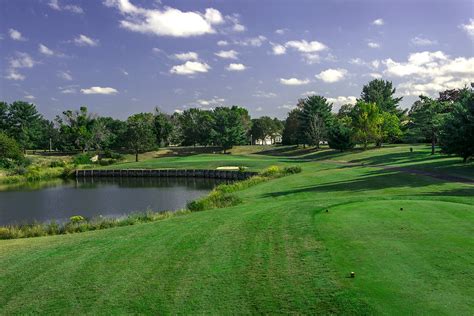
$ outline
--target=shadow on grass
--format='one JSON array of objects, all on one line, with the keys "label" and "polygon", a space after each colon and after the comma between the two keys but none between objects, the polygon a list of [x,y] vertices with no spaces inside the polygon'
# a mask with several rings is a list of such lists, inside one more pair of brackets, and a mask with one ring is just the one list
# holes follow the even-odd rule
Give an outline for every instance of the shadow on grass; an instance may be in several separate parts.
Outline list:
[{"label": "shadow on grass", "polygon": [[202,154],[214,154],[218,153],[218,154],[222,153],[222,148],[218,147],[203,147],[199,146],[193,147],[189,146],[191,147],[168,147],[164,148],[164,150],[157,155],[156,158],[167,157],[177,157],[190,156]]},{"label": "shadow on grass", "polygon": [[[405,187],[414,190],[412,195],[408,190],[407,195],[444,196],[474,196],[474,186],[470,187],[461,187],[458,189],[453,189],[441,190],[437,192],[424,192],[420,189],[434,184],[453,183],[450,181],[446,181],[442,179],[436,179],[424,176],[414,175],[407,174],[403,172],[392,170],[385,170],[381,169],[368,172],[358,178],[347,180],[336,181],[297,188],[289,190],[278,191],[264,194],[262,196],[263,198],[270,197],[278,197],[295,194],[313,192],[333,193],[337,192],[360,193],[374,190],[382,190]],[[350,166],[344,166],[341,168],[350,168]]]}]

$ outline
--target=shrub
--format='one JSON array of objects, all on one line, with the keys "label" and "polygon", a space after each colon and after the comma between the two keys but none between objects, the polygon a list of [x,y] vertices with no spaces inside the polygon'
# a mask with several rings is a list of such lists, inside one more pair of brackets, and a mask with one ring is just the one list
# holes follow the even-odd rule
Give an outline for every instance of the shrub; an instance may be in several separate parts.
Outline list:
[{"label": "shrub", "polygon": [[12,138],[1,132],[0,133],[0,160],[4,160],[9,159],[16,162],[21,162],[24,158],[23,152],[22,151],[18,143]]},{"label": "shrub", "polygon": [[262,176],[267,177],[274,177],[281,173],[282,170],[281,167],[277,166],[270,166],[261,173]]},{"label": "shrub", "polygon": [[86,220],[83,216],[78,215],[70,217],[70,222],[73,223],[78,223],[82,222]]},{"label": "shrub", "polygon": [[65,167],[67,165],[65,161],[59,160],[53,160],[55,161],[51,161],[50,166],[52,168],[61,167]]},{"label": "shrub", "polygon": [[296,174],[301,172],[302,170],[302,168],[298,166],[291,166],[289,167],[285,167],[283,171],[286,174]]},{"label": "shrub", "polygon": [[96,155],[90,153],[84,153],[74,156],[73,161],[73,162],[75,165],[92,164],[91,158]]}]

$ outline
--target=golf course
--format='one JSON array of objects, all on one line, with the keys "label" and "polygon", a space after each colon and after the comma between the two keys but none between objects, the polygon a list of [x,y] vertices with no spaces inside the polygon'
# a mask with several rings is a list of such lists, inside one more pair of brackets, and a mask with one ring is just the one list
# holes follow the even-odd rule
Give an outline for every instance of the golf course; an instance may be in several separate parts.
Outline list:
[{"label": "golf course", "polygon": [[259,172],[271,166],[299,166],[302,172],[269,180],[232,193],[240,198],[240,203],[234,206],[194,212],[149,223],[64,235],[6,240],[0,240],[0,314],[66,314],[70,315],[101,314],[338,314],[439,315],[472,315],[474,308],[474,162],[463,163],[459,157],[431,154],[430,145],[389,145],[382,148],[341,152],[325,148],[318,150],[293,146],[236,146],[228,154],[194,153],[183,155],[146,154],[140,162],[127,161],[104,167],[115,169],[158,169],[163,168],[214,169],[220,167],[238,166]]}]

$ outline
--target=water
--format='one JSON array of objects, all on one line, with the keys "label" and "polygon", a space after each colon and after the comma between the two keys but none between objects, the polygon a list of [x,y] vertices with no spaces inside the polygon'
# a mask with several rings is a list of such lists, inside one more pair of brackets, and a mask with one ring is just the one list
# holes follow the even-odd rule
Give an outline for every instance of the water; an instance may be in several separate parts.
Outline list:
[{"label": "water", "polygon": [[71,216],[78,215],[91,218],[97,216],[121,216],[133,212],[150,209],[154,211],[175,210],[184,208],[187,202],[198,198],[208,193],[211,189],[225,180],[198,178],[87,178],[65,181],[60,180],[51,182],[13,187],[8,187],[0,192],[0,225],[30,223],[34,221],[43,222],[52,220],[63,221],[68,220]]}]

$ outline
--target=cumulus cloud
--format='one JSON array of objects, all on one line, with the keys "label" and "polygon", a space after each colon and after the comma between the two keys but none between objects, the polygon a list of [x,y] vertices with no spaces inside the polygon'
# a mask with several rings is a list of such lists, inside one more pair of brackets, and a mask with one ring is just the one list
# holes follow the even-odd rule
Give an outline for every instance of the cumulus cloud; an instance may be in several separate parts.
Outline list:
[{"label": "cumulus cloud", "polygon": [[220,46],[226,46],[230,44],[228,42],[224,40],[221,40],[217,42],[217,45]]},{"label": "cumulus cloud", "polygon": [[11,39],[18,41],[25,41],[27,40],[22,34],[20,31],[10,28],[9,31],[9,35]]},{"label": "cumulus cloud", "polygon": [[382,76],[380,73],[369,73],[369,76],[375,79],[379,79],[383,77]]},{"label": "cumulus cloud", "polygon": [[275,33],[279,35],[282,35],[286,33],[287,29],[277,29],[276,31],[275,29]]},{"label": "cumulus cloud", "polygon": [[233,30],[236,32],[243,32],[247,29],[246,28],[244,25],[237,23],[235,25],[234,23]]},{"label": "cumulus cloud", "polygon": [[34,100],[37,98],[35,96],[31,95],[26,95],[23,97],[30,100]]},{"label": "cumulus cloud", "polygon": [[309,83],[310,82],[308,79],[304,79],[290,78],[288,79],[280,78],[280,83],[284,85],[296,86],[299,85],[305,85]]},{"label": "cumulus cloud", "polygon": [[68,72],[70,71],[58,71],[57,75],[58,75],[59,78],[69,81],[73,80],[72,75]]},{"label": "cumulus cloud", "polygon": [[217,56],[224,59],[238,59],[237,54],[238,56],[238,52],[234,51],[236,50],[232,50],[224,51],[223,50],[216,53],[214,54]]},{"label": "cumulus cloud", "polygon": [[368,47],[371,48],[380,48],[380,44],[375,42],[369,41],[367,44]]},{"label": "cumulus cloud", "polygon": [[79,6],[75,5],[61,5],[59,2],[59,0],[50,0],[49,4],[48,2],[49,7],[55,10],[60,11],[68,11],[73,13],[80,14],[84,13],[83,9]]},{"label": "cumulus cloud", "polygon": [[285,46],[293,48],[300,52],[305,53],[313,53],[322,51],[328,48],[326,45],[318,41],[314,41],[308,42],[305,40],[298,41],[294,40],[295,41],[290,41],[286,42]]},{"label": "cumulus cloud", "polygon": [[357,100],[358,99],[354,96],[338,96],[338,97],[331,98],[333,97],[327,98],[328,103],[334,103],[332,104],[339,107],[344,104],[355,104]]},{"label": "cumulus cloud", "polygon": [[45,55],[48,56],[52,56],[54,55],[54,51],[53,51],[46,46],[42,44],[39,44],[38,49],[40,53]]},{"label": "cumulus cloud", "polygon": [[434,93],[448,89],[460,88],[474,81],[474,57],[461,57],[453,58],[441,51],[429,52],[431,51],[424,51],[410,54],[406,62],[399,62],[395,61],[390,58],[383,61],[385,67],[384,74],[388,76],[409,79],[405,82],[402,82],[399,86],[399,91],[404,94],[417,96],[421,94],[430,95]]},{"label": "cumulus cloud", "polygon": [[198,54],[195,52],[189,52],[185,53],[180,53],[174,54],[174,57],[177,59],[184,61],[194,60],[198,60]]},{"label": "cumulus cloud", "polygon": [[241,40],[239,40],[232,42],[236,45],[245,46],[249,46],[260,47],[267,39],[265,36],[261,35],[258,36],[249,38],[248,38]]},{"label": "cumulus cloud", "polygon": [[116,94],[119,92],[115,89],[110,87],[106,87],[94,86],[89,88],[83,89],[80,90],[82,94],[87,94],[85,95],[94,94],[111,95]]},{"label": "cumulus cloud", "polygon": [[29,54],[20,52],[16,52],[15,57],[10,58],[9,61],[9,66],[7,70],[7,74],[5,78],[11,80],[24,80],[26,77],[18,72],[18,69],[27,68],[32,68],[36,63],[31,57]]},{"label": "cumulus cloud", "polygon": [[200,99],[195,102],[201,106],[213,106],[222,104],[226,100],[223,98],[219,98],[221,97],[214,96],[213,98],[209,99]]},{"label": "cumulus cloud", "polygon": [[99,44],[99,40],[95,39],[93,39],[85,35],[81,34],[78,37],[74,38],[73,42],[78,46],[88,46],[92,47],[100,45]]},{"label": "cumulus cloud", "polygon": [[69,86],[59,87],[58,88],[62,94],[73,94],[77,93],[77,89],[75,89],[79,86],[75,85],[67,85]]},{"label": "cumulus cloud", "polygon": [[272,51],[274,55],[282,55],[286,53],[286,49],[285,46],[278,44],[273,44],[272,47]]},{"label": "cumulus cloud", "polygon": [[337,82],[343,79],[347,74],[347,69],[338,68],[336,69],[328,69],[321,72],[317,75],[315,75],[315,77],[327,83],[332,83]]},{"label": "cumulus cloud", "polygon": [[136,32],[160,36],[185,37],[197,36],[207,34],[211,34],[216,32],[214,26],[224,23],[224,19],[218,10],[211,8],[206,9],[204,13],[193,11],[184,12],[178,9],[167,7],[163,9],[147,9],[136,6],[128,0],[105,0],[104,4],[109,7],[116,7],[124,17],[120,22],[120,26],[131,31]]},{"label": "cumulus cloud", "polygon": [[460,27],[463,30],[473,39],[474,39],[474,19],[471,18],[468,23],[464,24],[461,24]]},{"label": "cumulus cloud", "polygon": [[173,66],[170,70],[170,73],[174,74],[183,75],[192,75],[198,73],[204,73],[208,72],[211,67],[208,64],[200,62],[194,61],[187,61],[187,62],[181,65],[177,65]]},{"label": "cumulus cloud", "polygon": [[381,26],[385,24],[384,20],[381,18],[379,18],[375,20],[372,23],[372,24],[377,26]]},{"label": "cumulus cloud", "polygon": [[426,46],[435,45],[439,43],[435,40],[431,40],[427,38],[419,37],[421,36],[417,36],[413,38],[412,37],[411,42],[412,44],[418,46]]},{"label": "cumulus cloud", "polygon": [[242,71],[246,69],[246,66],[240,63],[231,63],[231,65],[230,63],[226,69],[229,71]]}]

